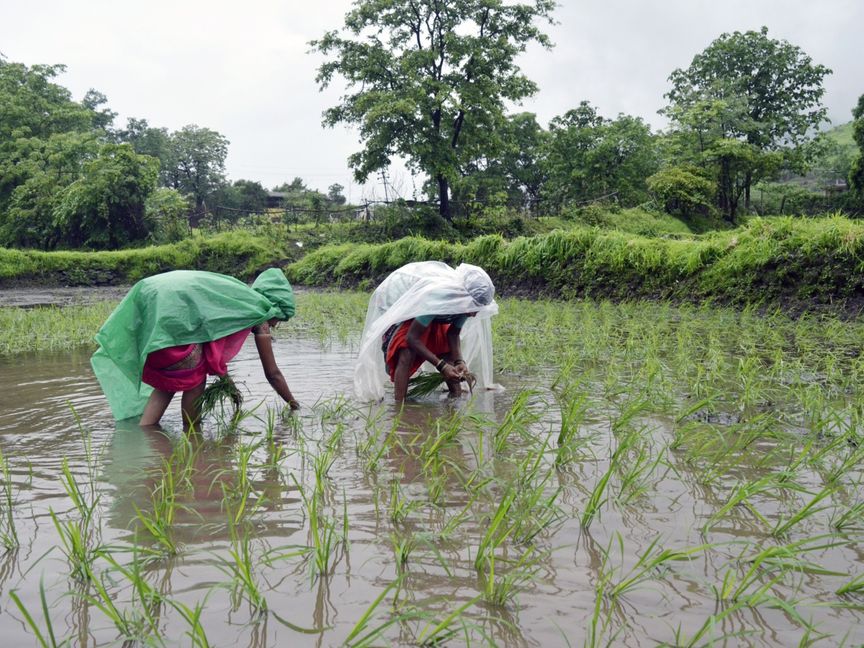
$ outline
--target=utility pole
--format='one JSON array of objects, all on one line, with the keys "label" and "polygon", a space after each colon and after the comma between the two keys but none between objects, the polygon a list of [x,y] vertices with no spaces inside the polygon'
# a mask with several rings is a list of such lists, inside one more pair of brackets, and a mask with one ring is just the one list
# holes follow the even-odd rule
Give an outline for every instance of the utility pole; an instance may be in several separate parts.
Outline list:
[{"label": "utility pole", "polygon": [[385,198],[385,203],[389,203],[389,198],[388,193],[387,182],[386,169],[381,168],[381,177],[384,188]]}]

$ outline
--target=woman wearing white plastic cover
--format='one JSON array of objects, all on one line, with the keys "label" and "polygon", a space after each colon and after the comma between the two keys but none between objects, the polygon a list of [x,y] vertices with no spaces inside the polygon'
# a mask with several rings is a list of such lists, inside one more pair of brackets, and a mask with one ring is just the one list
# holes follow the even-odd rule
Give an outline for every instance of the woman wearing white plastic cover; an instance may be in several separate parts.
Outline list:
[{"label": "woman wearing white plastic cover", "polygon": [[483,269],[469,264],[461,264],[455,270],[443,262],[429,261],[408,264],[393,272],[380,284],[371,297],[354,376],[355,392],[362,400],[382,400],[388,382],[394,382],[394,394],[398,402],[405,398],[408,379],[424,361],[443,374],[453,395],[459,395],[459,381],[467,374],[469,365],[480,387],[492,386],[492,355],[490,318],[498,312],[492,281]]}]

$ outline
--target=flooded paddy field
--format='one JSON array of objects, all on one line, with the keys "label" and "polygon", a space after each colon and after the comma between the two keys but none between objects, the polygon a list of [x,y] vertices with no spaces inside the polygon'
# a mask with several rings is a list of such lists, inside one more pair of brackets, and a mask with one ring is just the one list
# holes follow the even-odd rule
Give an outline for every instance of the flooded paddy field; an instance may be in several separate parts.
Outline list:
[{"label": "flooded paddy field", "polygon": [[[238,420],[228,410],[210,415],[200,436],[182,435],[177,402],[170,407],[161,433],[113,421],[90,369],[87,346],[0,356],[0,443],[3,477],[0,493],[0,628],[4,645],[363,646],[377,645],[586,646],[611,645],[860,645],[864,640],[864,502],[861,498],[864,327],[860,323],[662,305],[504,301],[494,323],[497,389],[453,401],[434,393],[399,410],[391,403],[367,404],[352,399],[352,364],[366,306],[363,294],[308,294],[298,296],[298,317],[277,332],[276,356],[303,409],[293,415],[282,412],[263,376],[252,344],[230,366],[247,397]],[[41,348],[25,341],[30,329],[19,323],[22,348]]]}]

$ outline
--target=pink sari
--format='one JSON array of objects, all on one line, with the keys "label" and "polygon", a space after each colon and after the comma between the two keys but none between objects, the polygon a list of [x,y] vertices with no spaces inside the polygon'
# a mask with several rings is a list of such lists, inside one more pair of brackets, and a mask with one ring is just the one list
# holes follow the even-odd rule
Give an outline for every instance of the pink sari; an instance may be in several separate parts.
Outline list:
[{"label": "pink sari", "polygon": [[[252,328],[246,328],[214,341],[171,347],[151,352],[148,356],[143,369],[142,378],[143,382],[159,390],[168,392],[187,391],[196,387],[206,380],[207,375],[225,375],[227,371],[227,363],[236,356]],[[200,360],[193,367],[171,368],[177,365],[184,365],[183,361],[200,352]]]}]

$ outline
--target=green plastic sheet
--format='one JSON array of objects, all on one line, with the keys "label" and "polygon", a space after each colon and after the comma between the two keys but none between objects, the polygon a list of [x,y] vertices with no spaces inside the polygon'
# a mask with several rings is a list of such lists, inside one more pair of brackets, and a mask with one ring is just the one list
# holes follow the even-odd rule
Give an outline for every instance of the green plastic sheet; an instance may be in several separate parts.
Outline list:
[{"label": "green plastic sheet", "polygon": [[174,346],[212,341],[273,318],[284,320],[293,316],[295,311],[293,290],[281,270],[274,268],[262,272],[251,287],[232,277],[210,272],[181,270],[164,273],[144,279],[135,284],[94,337],[100,347],[91,359],[91,366],[108,400],[113,416],[119,420],[141,415],[153,388],[141,382],[142,370],[148,354],[153,351]]}]

